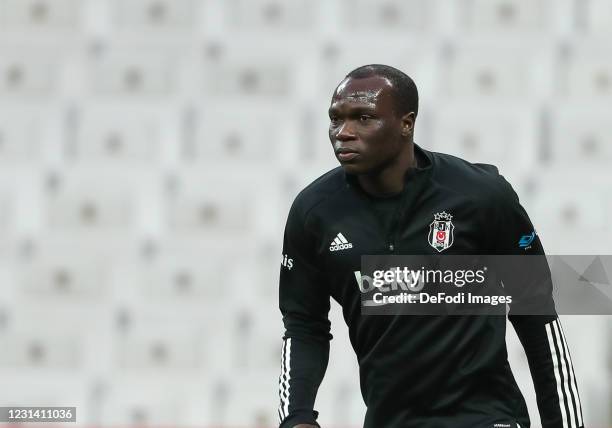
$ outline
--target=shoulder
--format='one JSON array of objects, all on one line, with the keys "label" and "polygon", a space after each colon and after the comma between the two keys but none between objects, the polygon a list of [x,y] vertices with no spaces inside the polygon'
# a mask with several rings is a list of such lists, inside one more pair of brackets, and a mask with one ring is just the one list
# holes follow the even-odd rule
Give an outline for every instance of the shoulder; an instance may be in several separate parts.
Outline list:
[{"label": "shoulder", "polygon": [[506,203],[515,199],[516,195],[510,184],[499,171],[498,167],[491,164],[477,163],[473,163],[461,158],[447,154],[436,152],[431,152],[436,166],[432,179],[439,185],[456,192],[459,192],[471,198],[488,205],[491,204]]},{"label": "shoulder", "polygon": [[316,179],[300,191],[293,201],[290,212],[290,216],[296,216],[305,221],[311,212],[319,206],[323,204],[341,191],[346,188],[346,183],[342,167],[337,167],[322,175]]}]

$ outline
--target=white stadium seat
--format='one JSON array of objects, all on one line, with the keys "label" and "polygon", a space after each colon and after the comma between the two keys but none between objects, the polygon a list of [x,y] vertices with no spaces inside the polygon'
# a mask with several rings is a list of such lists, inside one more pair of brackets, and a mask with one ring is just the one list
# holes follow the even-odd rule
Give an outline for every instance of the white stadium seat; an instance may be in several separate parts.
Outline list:
[{"label": "white stadium seat", "polygon": [[581,41],[577,40],[567,46],[567,53],[562,59],[558,72],[562,79],[561,95],[568,96],[575,100],[589,101],[594,100],[609,100],[612,96],[612,60],[607,53],[607,46],[604,42],[595,40],[590,42]]},{"label": "white stadium seat", "polygon": [[76,28],[79,24],[79,14],[82,2],[78,0],[0,0],[0,23],[2,28],[18,29],[31,31],[34,29],[47,31],[71,29]]},{"label": "white stadium seat", "polygon": [[[102,425],[111,426],[122,425],[147,426],[152,424],[169,425],[185,425],[187,412],[187,407],[189,402],[180,387],[162,382],[151,383],[144,379],[129,381],[118,381],[108,384],[108,392],[103,399],[92,403],[97,408],[98,420]],[[143,391],[143,384],[148,385]]]},{"label": "white stadium seat", "polygon": [[12,334],[0,336],[0,345],[4,351],[0,355],[0,368],[10,367],[14,369],[22,368],[67,370],[76,368],[79,363],[78,341],[76,337],[56,332],[43,331],[39,328],[37,332],[21,331]]},{"label": "white stadium seat", "polygon": [[[216,426],[230,425],[230,419],[237,426],[269,427],[278,424],[278,412],[277,414],[278,403],[277,399],[278,393],[278,378],[279,370],[272,372],[264,372],[250,371],[238,376],[234,376],[228,388],[228,399],[227,404],[229,412],[224,415],[226,419],[214,420],[210,422]],[[274,400],[268,400],[270,396],[274,397]],[[240,408],[240,412],[234,411]]]},{"label": "white stadium seat", "polygon": [[526,39],[517,38],[509,40],[500,40],[490,39],[486,41],[480,41],[460,44],[456,43],[449,45],[445,52],[445,66],[441,71],[443,75],[443,80],[447,87],[444,92],[454,97],[488,97],[497,101],[501,99],[529,99],[533,100],[546,95],[551,91],[551,82],[550,75],[552,71],[554,57],[551,53],[551,47],[545,43],[535,42],[528,43]]},{"label": "white stadium seat", "polygon": [[150,162],[158,159],[163,136],[164,119],[161,115],[133,108],[122,109],[118,107],[95,107],[91,106],[78,113],[77,134],[71,152],[77,160],[101,163],[123,161],[128,162]]},{"label": "white stadium seat", "polygon": [[279,0],[228,0],[223,3],[225,3],[226,15],[226,21],[229,27],[234,31],[255,30],[260,31],[264,31],[272,29],[293,32],[305,29],[310,28],[315,24],[315,3],[305,0],[295,0],[290,3]]},{"label": "white stadium seat", "polygon": [[192,0],[132,0],[127,2],[119,0],[112,0],[113,12],[115,21],[121,29],[135,29],[155,32],[168,29],[177,30],[185,30],[193,28],[195,15],[196,3]]},{"label": "white stadium seat", "polygon": [[[187,160],[205,163],[214,163],[222,161],[241,162],[267,162],[289,156],[287,152],[295,151],[299,136],[294,134],[294,119],[281,112],[261,110],[257,116],[252,115],[248,109],[232,108],[222,108],[203,108],[199,110],[194,121],[196,130],[186,152]],[[236,121],[236,117],[241,117],[240,121]]]},{"label": "white stadium seat", "polygon": [[603,103],[590,103],[560,103],[551,110],[550,137],[551,161],[560,166],[567,165],[572,165],[578,162],[582,164],[591,164],[595,166],[609,165],[612,160],[612,136],[609,131],[609,125],[612,120],[612,113],[605,108]]},{"label": "white stadium seat", "polygon": [[537,164],[539,152],[539,111],[524,104],[512,104],[504,105],[498,102],[494,105],[481,103],[478,107],[468,107],[462,102],[449,102],[432,112],[431,144],[428,148],[462,157],[472,162],[491,163],[505,169],[517,168],[527,170]]},{"label": "white stadium seat", "polygon": [[546,25],[551,13],[548,6],[550,2],[546,0],[461,0],[459,3],[458,18],[463,20],[468,28],[478,30],[494,30],[500,32],[505,30],[526,31],[541,29]]},{"label": "white stadium seat", "polygon": [[[75,310],[87,312],[87,307],[97,300],[108,296],[109,286],[112,273],[112,263],[108,255],[113,253],[113,249],[99,244],[94,245],[84,240],[75,239],[74,235],[69,238],[64,235],[60,240],[50,235],[45,235],[26,242],[29,247],[27,256],[15,261],[13,265],[15,281],[18,285],[14,291],[34,305],[49,302],[60,304],[73,305]],[[53,310],[53,305],[47,309]]]},{"label": "white stadium seat", "polygon": [[211,64],[208,68],[204,83],[205,93],[221,98],[232,97],[253,97],[276,98],[285,97],[290,94],[292,87],[291,83],[294,76],[291,64],[278,60],[267,63],[249,63],[238,60],[234,60]]},{"label": "white stadium seat", "polygon": [[117,369],[141,372],[143,370],[196,370],[202,362],[201,347],[204,337],[199,338],[194,333],[181,326],[177,326],[173,329],[168,328],[167,322],[157,326],[158,333],[150,327],[145,331],[139,331],[115,338],[116,359]]},{"label": "white stadium seat", "polygon": [[56,86],[59,76],[59,69],[56,62],[50,58],[49,52],[38,48],[33,49],[27,45],[15,46],[9,49],[0,49],[0,94],[4,97],[9,96],[37,97],[46,96],[52,93]]},{"label": "white stadium seat", "polygon": [[606,37],[610,37],[612,34],[612,4],[606,0],[590,0],[583,2],[576,2],[576,7],[580,9],[576,12],[584,14],[584,26],[590,34]]},{"label": "white stadium seat", "polygon": [[45,120],[44,115],[38,110],[13,108],[0,108],[0,163],[5,162],[9,163],[20,162],[28,162],[39,158],[41,151],[41,147],[44,136],[41,131],[45,128]]},{"label": "white stadium seat", "polygon": [[206,194],[180,194],[168,200],[166,207],[168,226],[173,232],[184,233],[210,232],[231,234],[235,235],[245,230],[249,222],[249,218],[243,214],[248,211],[248,195],[214,194],[210,192]]},{"label": "white stadium seat", "polygon": [[5,233],[11,224],[11,220],[13,205],[12,198],[8,195],[0,194],[0,231],[3,231]]},{"label": "white stadium seat", "polygon": [[538,180],[534,194],[530,216],[540,235],[546,249],[552,254],[605,254],[612,235],[612,229],[606,221],[612,211],[612,180],[608,174],[605,166],[600,168],[581,166],[560,165],[549,169],[540,169],[537,175]]},{"label": "white stadium seat", "polygon": [[92,69],[91,74],[90,86],[96,94],[103,95],[141,97],[166,95],[172,91],[176,83],[173,75],[172,58],[167,54],[156,52],[148,52],[142,48],[139,55],[134,55],[124,48],[123,52],[114,51],[91,64]]},{"label": "white stadium seat", "polygon": [[134,223],[135,207],[129,193],[123,192],[117,193],[100,187],[96,192],[92,192],[90,188],[83,187],[63,192],[49,197],[48,206],[48,226],[55,229],[75,229],[84,231],[98,229],[102,230],[125,229]]},{"label": "white stadium seat", "polygon": [[434,22],[436,1],[423,2],[416,0],[387,0],[383,1],[369,0],[343,0],[340,4],[344,11],[340,24],[344,30],[350,31],[354,30],[370,32],[390,31],[415,32],[431,32]]},{"label": "white stadium seat", "polygon": [[[141,288],[142,296],[153,301],[167,302],[184,305],[201,304],[209,300],[211,304],[231,295],[231,288],[225,284],[223,262],[212,254],[203,258],[195,258],[191,255],[183,252],[180,257],[169,254],[168,258],[162,256],[156,265],[148,268],[142,275]],[[194,251],[199,250],[194,247]]]}]

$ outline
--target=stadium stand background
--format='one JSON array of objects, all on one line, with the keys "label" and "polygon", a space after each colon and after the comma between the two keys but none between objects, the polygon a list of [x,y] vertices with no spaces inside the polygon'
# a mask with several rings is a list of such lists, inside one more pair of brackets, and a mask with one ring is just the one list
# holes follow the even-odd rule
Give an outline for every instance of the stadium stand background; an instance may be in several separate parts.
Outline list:
[{"label": "stadium stand background", "polygon": [[[0,0],[0,405],[77,405],[79,425],[268,427],[275,426],[282,326],[276,300],[283,225],[292,199],[301,187],[336,164],[327,139],[327,108],[333,88],[350,69],[368,63],[387,63],[410,73],[419,86],[422,103],[414,140],[423,147],[497,165],[514,185],[550,254],[610,254],[612,217],[612,55],[608,46],[612,31],[612,3],[606,0],[203,0]],[[612,426],[612,324],[609,317],[562,316],[575,365],[587,427]],[[316,405],[324,427],[360,427],[365,410],[359,393],[357,366],[337,303],[331,313],[334,338],[330,363]],[[539,426],[534,392],[522,349],[510,327],[508,335],[510,361],[528,401],[534,428]]]}]

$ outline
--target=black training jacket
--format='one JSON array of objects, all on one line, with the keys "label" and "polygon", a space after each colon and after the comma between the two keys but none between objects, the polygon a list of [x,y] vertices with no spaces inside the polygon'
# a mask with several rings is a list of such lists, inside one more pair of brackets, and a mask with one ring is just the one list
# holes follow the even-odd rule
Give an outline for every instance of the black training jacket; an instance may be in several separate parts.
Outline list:
[{"label": "black training jacket", "polygon": [[[279,289],[279,303],[285,329],[279,385],[280,404],[278,410],[281,427],[292,427],[300,423],[315,424],[318,414],[314,409],[315,397],[327,367],[331,335],[328,317],[331,296],[342,306],[352,345],[359,362],[361,392],[367,408],[364,424],[365,428],[526,428],[530,426],[526,405],[508,364],[505,337],[505,316],[369,316],[361,314],[360,293],[356,278],[360,270],[360,256],[370,254],[436,254],[440,251],[445,254],[544,254],[542,246],[526,213],[511,186],[492,165],[473,164],[453,156],[424,150],[415,144],[418,166],[407,173],[404,192],[392,198],[373,198],[364,193],[354,177],[339,167],[328,172],[306,187],[296,198],[290,210],[285,230]],[[511,308],[509,317],[525,350],[535,387],[543,428],[578,428],[583,426],[581,406],[567,342],[557,316],[513,315]],[[452,240],[442,235],[436,250],[428,237],[435,214],[452,215]]]}]

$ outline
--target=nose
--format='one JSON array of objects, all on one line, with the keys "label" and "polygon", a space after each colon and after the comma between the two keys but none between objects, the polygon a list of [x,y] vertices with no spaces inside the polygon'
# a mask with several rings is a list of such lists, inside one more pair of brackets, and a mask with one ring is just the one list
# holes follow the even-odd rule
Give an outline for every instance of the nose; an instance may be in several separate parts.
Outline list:
[{"label": "nose", "polygon": [[346,121],[336,130],[335,135],[335,139],[341,141],[347,141],[352,140],[356,138],[356,136],[352,130],[349,125],[349,121]]}]

